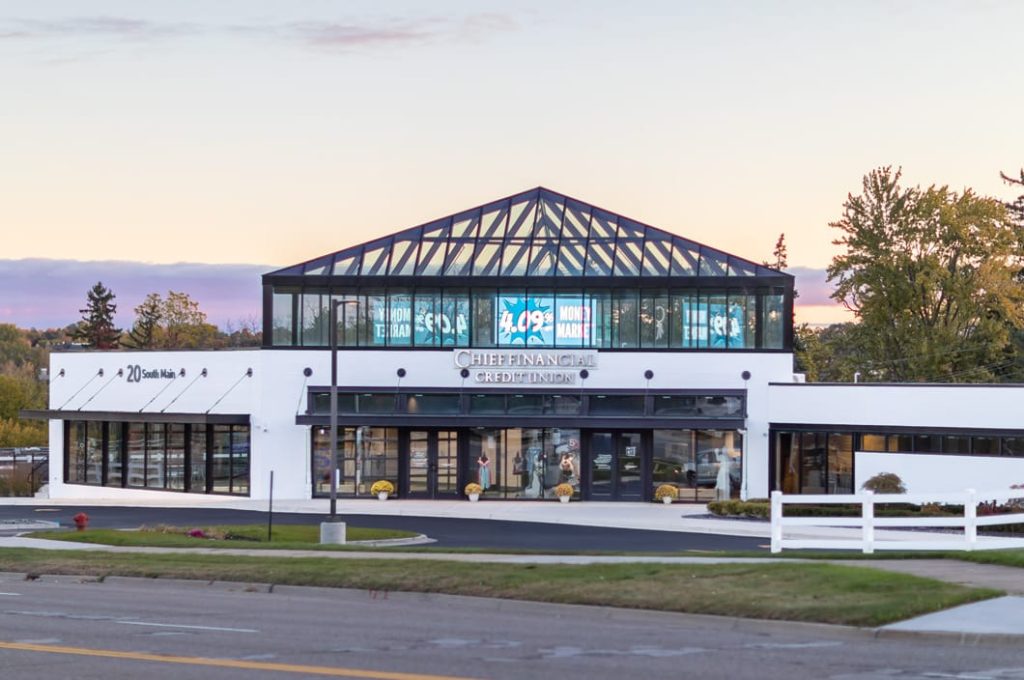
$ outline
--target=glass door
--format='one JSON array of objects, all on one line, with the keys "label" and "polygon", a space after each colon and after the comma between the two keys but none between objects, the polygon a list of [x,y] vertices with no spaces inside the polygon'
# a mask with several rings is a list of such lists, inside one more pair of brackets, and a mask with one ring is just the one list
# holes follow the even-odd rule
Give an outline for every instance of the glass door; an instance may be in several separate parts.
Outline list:
[{"label": "glass door", "polygon": [[430,464],[429,443],[429,431],[411,431],[409,435],[408,478],[409,482],[408,495],[424,497],[429,495],[429,468]]},{"label": "glass door", "polygon": [[437,431],[435,479],[433,496],[458,495],[458,431]]},{"label": "glass door", "polygon": [[409,497],[430,498],[458,495],[458,431],[450,430],[437,431],[431,430],[414,430],[409,433],[407,465],[408,493]]},{"label": "glass door", "polygon": [[643,477],[644,469],[642,451],[642,442],[640,433],[634,432],[625,432],[617,434],[616,459],[616,478],[615,483],[616,489],[615,500],[639,501],[643,500]]},{"label": "glass door", "polygon": [[595,500],[614,500],[637,501],[643,500],[644,456],[641,433],[635,432],[591,432],[590,437],[590,499]]},{"label": "glass door", "polygon": [[593,432],[590,438],[590,459],[591,463],[590,490],[590,498],[594,500],[610,500],[614,498],[613,464],[614,460],[614,434],[610,432]]}]

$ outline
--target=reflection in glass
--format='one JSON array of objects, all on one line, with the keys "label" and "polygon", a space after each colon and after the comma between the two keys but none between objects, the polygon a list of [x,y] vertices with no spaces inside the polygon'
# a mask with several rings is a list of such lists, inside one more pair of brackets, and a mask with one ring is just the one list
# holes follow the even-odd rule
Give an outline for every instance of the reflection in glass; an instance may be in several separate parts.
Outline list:
[{"label": "reflection in glass", "polygon": [[108,466],[108,470],[106,486],[118,487],[122,486],[122,423],[113,422],[108,424],[108,435],[106,451]]},{"label": "reflection in glass", "polygon": [[144,487],[146,479],[145,468],[145,425],[141,423],[129,423],[127,429],[127,452],[128,468],[127,487]]},{"label": "reflection in glass", "polygon": [[192,424],[191,428],[190,441],[190,483],[189,490],[194,493],[207,493],[207,425]]},{"label": "reflection in glass", "polygon": [[88,484],[102,485],[103,456],[102,435],[102,422],[96,421],[87,422],[86,463],[85,477],[83,481]]},{"label": "reflection in glass", "polygon": [[165,488],[165,425],[160,423],[147,423],[146,428],[146,488]]}]

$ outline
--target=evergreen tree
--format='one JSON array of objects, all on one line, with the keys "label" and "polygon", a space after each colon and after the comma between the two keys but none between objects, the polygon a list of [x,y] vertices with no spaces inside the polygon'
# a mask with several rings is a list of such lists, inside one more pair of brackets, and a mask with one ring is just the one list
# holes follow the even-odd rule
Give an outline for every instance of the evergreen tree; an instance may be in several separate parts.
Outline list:
[{"label": "evergreen tree", "polygon": [[141,305],[135,307],[136,320],[128,334],[127,344],[136,349],[148,349],[155,346],[157,339],[157,333],[164,316],[163,302],[159,293],[149,293]]},{"label": "evergreen tree", "polygon": [[773,268],[783,272],[787,268],[788,264],[787,248],[785,242],[785,237],[784,233],[781,233],[774,248],[773,253],[775,260],[774,264],[770,265]]},{"label": "evergreen tree", "polygon": [[[1011,202],[1005,203],[1006,208],[1018,226],[1024,229],[1024,193]],[[1020,179],[1014,178],[1001,172],[999,176],[1008,184],[1024,187],[1024,168],[1020,172]]]},{"label": "evergreen tree", "polygon": [[83,317],[73,334],[73,338],[84,342],[91,349],[115,349],[119,346],[121,330],[114,326],[114,317],[117,307],[113,302],[115,295],[112,291],[103,286],[102,282],[98,282],[87,294],[87,304],[86,308],[79,310]]}]

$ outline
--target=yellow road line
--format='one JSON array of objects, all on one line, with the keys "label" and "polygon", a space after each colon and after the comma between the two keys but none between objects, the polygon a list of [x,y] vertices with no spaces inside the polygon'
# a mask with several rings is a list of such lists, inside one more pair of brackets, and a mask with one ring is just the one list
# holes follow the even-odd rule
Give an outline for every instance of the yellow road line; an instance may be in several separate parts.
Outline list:
[{"label": "yellow road line", "polygon": [[97,657],[214,667],[297,673],[338,677],[361,678],[372,680],[469,680],[459,677],[332,667],[226,659],[180,656],[73,647],[54,645],[0,641],[0,649]]}]

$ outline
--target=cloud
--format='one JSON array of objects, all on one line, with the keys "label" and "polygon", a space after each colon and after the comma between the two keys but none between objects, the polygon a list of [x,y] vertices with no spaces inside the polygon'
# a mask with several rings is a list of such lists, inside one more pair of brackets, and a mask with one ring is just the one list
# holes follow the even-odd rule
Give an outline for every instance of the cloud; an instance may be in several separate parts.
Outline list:
[{"label": "cloud", "polygon": [[164,37],[174,37],[202,32],[203,28],[195,24],[176,22],[156,22],[130,18],[103,16],[88,16],[54,20],[17,20],[9,22],[16,28],[7,32],[0,32],[0,37],[36,38],[87,37],[114,38],[145,40]]},{"label": "cloud", "polygon": [[333,21],[314,20],[282,23],[221,25],[178,22],[160,22],[129,18],[105,16],[86,16],[55,20],[10,20],[0,26],[0,39],[40,39],[97,38],[133,41],[201,35],[234,35],[252,38],[268,38],[285,41],[314,49],[344,51],[355,48],[423,43],[457,39],[478,38],[489,33],[514,29],[517,25],[511,17],[497,13],[479,13],[460,18],[377,19],[369,20]]},{"label": "cloud", "polygon": [[0,260],[0,323],[13,323],[22,327],[62,327],[80,320],[88,289],[100,280],[116,294],[117,324],[128,328],[134,320],[134,309],[149,293],[156,292],[165,295],[170,290],[185,292],[198,302],[211,323],[221,326],[244,319],[262,317],[262,292],[260,275],[278,268],[270,265],[241,264],[201,264],[193,263],[157,264],[123,261],[89,261],[41,259]]},{"label": "cloud", "polygon": [[835,287],[827,281],[826,268],[794,267],[786,268],[786,272],[796,276],[795,287],[800,296],[796,299],[796,306],[823,306],[836,305],[839,304],[830,298]]},{"label": "cloud", "polygon": [[281,33],[310,47],[336,49],[386,44],[421,43],[436,39],[439,35],[437,28],[430,22],[413,23],[409,22],[398,23],[390,22],[380,25],[361,25],[353,23],[312,22],[290,24],[282,29]]}]

